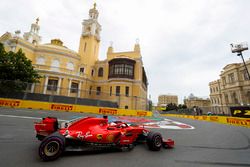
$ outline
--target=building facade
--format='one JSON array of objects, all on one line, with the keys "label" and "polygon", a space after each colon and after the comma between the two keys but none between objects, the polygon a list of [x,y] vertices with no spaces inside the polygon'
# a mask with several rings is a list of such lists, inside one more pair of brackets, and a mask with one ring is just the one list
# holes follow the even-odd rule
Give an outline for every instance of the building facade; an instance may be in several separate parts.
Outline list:
[{"label": "building facade", "polygon": [[82,98],[97,99],[117,102],[119,108],[146,110],[147,101],[147,87],[148,83],[142,60],[139,43],[135,43],[133,51],[119,52],[115,52],[111,45],[107,50],[107,58],[101,62],[98,58],[99,54],[101,26],[98,21],[99,12],[96,8],[96,3],[93,8],[89,10],[89,18],[82,22],[82,32],[80,36],[79,49],[77,52],[66,47],[60,39],[53,39],[49,44],[41,44],[41,36],[39,36],[40,27],[38,18],[31,26],[31,29],[21,37],[20,31],[16,31],[14,34],[7,32],[0,37],[0,42],[4,44],[6,50],[17,52],[20,48],[25,53],[26,57],[32,61],[33,65],[42,77],[39,84],[32,84],[30,91],[35,93],[50,94]]},{"label": "building facade", "polygon": [[186,108],[191,108],[195,107],[202,108],[204,112],[207,112],[207,109],[211,106],[210,101],[209,99],[197,97],[192,94],[191,94],[186,98],[184,100],[184,104],[188,107]]},{"label": "building facade", "polygon": [[[230,114],[229,107],[232,106],[241,106],[250,105],[250,81],[248,77],[247,72],[245,68],[243,63],[232,63],[234,64],[229,64],[224,67],[220,74],[220,79],[217,80],[209,83],[211,103],[214,108],[218,108],[213,112],[219,113],[223,112],[227,114]],[[250,69],[250,58],[246,63],[248,70]]]},{"label": "building facade", "polygon": [[222,103],[221,85],[221,80],[217,80],[209,83],[210,91],[210,95],[211,107],[211,111],[214,113],[221,113],[223,112],[222,107],[223,106]]},{"label": "building facade", "polygon": [[176,95],[159,95],[158,98],[158,106],[166,106],[168,104],[172,103],[178,105],[178,96]]}]

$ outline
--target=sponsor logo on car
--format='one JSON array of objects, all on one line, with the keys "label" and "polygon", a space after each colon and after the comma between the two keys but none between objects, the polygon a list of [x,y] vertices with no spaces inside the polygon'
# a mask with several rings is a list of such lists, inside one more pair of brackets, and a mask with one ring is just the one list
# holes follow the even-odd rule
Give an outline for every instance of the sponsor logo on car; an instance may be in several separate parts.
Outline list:
[{"label": "sponsor logo on car", "polygon": [[106,138],[107,141],[109,142],[113,142],[114,140],[114,135],[112,134],[108,134]]},{"label": "sponsor logo on car", "polygon": [[102,140],[103,136],[102,134],[97,134],[96,137],[98,140]]}]

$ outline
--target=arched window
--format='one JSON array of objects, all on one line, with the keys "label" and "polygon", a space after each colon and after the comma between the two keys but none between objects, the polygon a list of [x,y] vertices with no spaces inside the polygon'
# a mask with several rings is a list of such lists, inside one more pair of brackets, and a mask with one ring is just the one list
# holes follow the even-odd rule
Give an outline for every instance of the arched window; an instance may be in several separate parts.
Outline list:
[{"label": "arched window", "polygon": [[86,52],[87,43],[85,41],[84,48],[84,52]]},{"label": "arched window", "polygon": [[92,86],[90,86],[89,91],[89,95],[91,95],[92,91]]},{"label": "arched window", "polygon": [[59,60],[55,59],[52,61],[51,68],[53,71],[59,71],[60,64]]},{"label": "arched window", "polygon": [[84,67],[81,67],[80,69],[80,73],[84,74],[84,69],[85,71]]},{"label": "arched window", "polygon": [[212,105],[214,102],[212,97],[211,100]]},{"label": "arched window", "polygon": [[45,63],[45,58],[43,57],[38,57],[36,61],[38,63],[36,64],[44,65]]},{"label": "arched window", "polygon": [[103,77],[103,68],[101,66],[98,71],[98,77]]},{"label": "arched window", "polygon": [[229,103],[229,99],[227,94],[225,94],[224,98],[225,96],[225,103],[228,104]]},{"label": "arched window", "polygon": [[73,72],[74,68],[74,64],[72,62],[68,62],[67,65],[67,69],[72,70]]},{"label": "arched window", "polygon": [[233,92],[231,95],[232,100],[234,104],[238,104],[239,103],[238,100],[236,92]]}]

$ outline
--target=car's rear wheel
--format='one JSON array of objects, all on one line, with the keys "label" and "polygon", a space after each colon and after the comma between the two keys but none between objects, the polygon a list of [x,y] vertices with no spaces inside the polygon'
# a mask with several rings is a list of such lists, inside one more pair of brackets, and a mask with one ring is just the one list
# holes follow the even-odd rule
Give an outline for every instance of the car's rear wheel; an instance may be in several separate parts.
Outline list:
[{"label": "car's rear wheel", "polygon": [[162,145],[162,137],[160,133],[156,132],[149,132],[147,136],[147,144],[150,150],[155,151],[159,151],[161,149]]},{"label": "car's rear wheel", "polygon": [[55,132],[44,139],[40,145],[39,150],[39,156],[40,156],[42,160],[47,161],[55,160],[56,159],[63,153],[65,145],[65,138],[60,133],[56,132]]}]

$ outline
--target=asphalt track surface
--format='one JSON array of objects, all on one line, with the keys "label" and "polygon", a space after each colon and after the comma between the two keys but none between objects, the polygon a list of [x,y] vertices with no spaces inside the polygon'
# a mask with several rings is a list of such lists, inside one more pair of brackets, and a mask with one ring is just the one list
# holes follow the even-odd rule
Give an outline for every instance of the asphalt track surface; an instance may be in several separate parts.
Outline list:
[{"label": "asphalt track surface", "polygon": [[39,117],[54,116],[64,120],[69,120],[77,116],[85,116],[90,114],[73,113],[65,112],[59,112],[39,110],[13,109],[0,107],[0,167],[7,167],[11,166],[16,167],[43,166],[54,167],[67,167],[71,166],[78,167],[134,167],[226,167],[224,166],[233,167],[243,167],[250,166],[250,129],[246,128],[193,120],[178,118],[167,118],[177,121],[188,124],[196,128],[194,129],[152,129],[158,131],[162,134],[164,138],[171,138],[175,140],[176,144],[174,149],[162,149],[158,152],[149,151],[146,145],[138,145],[131,151],[120,152],[114,151],[104,151],[82,152],[68,152],[55,161],[49,162],[43,162],[38,155],[38,148],[40,143],[35,137],[33,125],[34,121],[39,121]]}]

